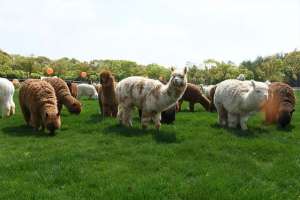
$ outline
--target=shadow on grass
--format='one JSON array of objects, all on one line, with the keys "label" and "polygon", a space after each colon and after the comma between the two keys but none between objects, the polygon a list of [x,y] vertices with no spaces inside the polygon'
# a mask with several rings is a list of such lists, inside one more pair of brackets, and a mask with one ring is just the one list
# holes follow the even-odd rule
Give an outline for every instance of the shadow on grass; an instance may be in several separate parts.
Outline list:
[{"label": "shadow on grass", "polygon": [[296,127],[293,125],[289,124],[289,125],[285,127],[280,127],[282,126],[277,125],[277,130],[279,131],[288,132],[292,132],[292,130]]},{"label": "shadow on grass", "polygon": [[97,114],[94,114],[90,115],[90,117],[85,121],[88,123],[93,123],[91,124],[97,123],[103,121],[105,117],[101,116],[103,115]]},{"label": "shadow on grass", "polygon": [[4,133],[11,136],[16,137],[28,137],[32,136],[37,137],[51,137],[48,133],[41,131],[37,131],[33,130],[33,128],[26,125],[18,125],[20,126],[16,126],[6,127],[2,129],[3,133]]},{"label": "shadow on grass", "polygon": [[213,124],[210,126],[215,129],[223,129],[230,133],[235,135],[239,137],[252,138],[258,137],[255,135],[258,134],[269,133],[269,130],[266,129],[262,127],[247,127],[250,129],[246,130],[242,130],[239,128],[233,128],[223,127],[221,126],[217,123]]},{"label": "shadow on grass", "polygon": [[114,125],[104,128],[103,131],[105,134],[116,134],[121,135],[127,137],[139,137],[151,134],[153,137],[153,139],[160,143],[178,143],[179,141],[177,140],[176,133],[174,132],[164,131],[162,130],[158,131],[154,129],[149,128],[145,130],[141,129],[143,128],[135,127],[127,127],[119,124],[115,124],[117,125]]}]

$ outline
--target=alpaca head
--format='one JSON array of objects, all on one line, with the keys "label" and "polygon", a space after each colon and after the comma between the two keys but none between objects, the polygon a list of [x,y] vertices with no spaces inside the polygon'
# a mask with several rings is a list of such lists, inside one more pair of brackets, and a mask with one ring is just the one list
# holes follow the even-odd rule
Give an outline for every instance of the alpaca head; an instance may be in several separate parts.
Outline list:
[{"label": "alpaca head", "polygon": [[61,125],[60,114],[56,111],[57,112],[46,111],[42,116],[43,121],[44,123],[44,127],[46,127],[49,131],[52,136],[57,128],[58,129],[59,129]]},{"label": "alpaca head", "polygon": [[251,80],[251,83],[252,89],[249,94],[252,97],[249,100],[253,103],[255,103],[259,105],[259,108],[262,108],[266,102],[268,98],[268,84],[261,82],[256,82],[258,81]]},{"label": "alpaca head", "polygon": [[101,72],[100,75],[100,83],[104,86],[109,86],[113,84],[114,80],[114,78],[111,72],[106,70],[106,71]]},{"label": "alpaca head", "polygon": [[293,113],[295,110],[294,108],[288,107],[283,107],[279,109],[279,112],[277,117],[277,121],[280,126],[283,127],[287,126],[291,121]]},{"label": "alpaca head", "polygon": [[173,86],[178,87],[182,87],[186,86],[187,82],[187,67],[186,67],[182,70],[174,70],[174,68],[171,68],[172,73],[171,74],[170,82]]}]

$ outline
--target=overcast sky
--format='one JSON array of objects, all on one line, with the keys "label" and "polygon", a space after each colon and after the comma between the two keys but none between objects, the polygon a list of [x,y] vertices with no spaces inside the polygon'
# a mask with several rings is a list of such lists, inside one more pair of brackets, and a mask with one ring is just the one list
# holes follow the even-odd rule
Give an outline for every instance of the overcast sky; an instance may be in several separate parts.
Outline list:
[{"label": "overcast sky", "polygon": [[156,63],[168,66],[173,65],[180,67],[188,61],[199,63],[205,59],[212,58],[238,63],[246,59],[252,59],[260,55],[264,56],[278,52],[292,51],[296,48],[300,49],[300,0],[25,0],[0,0],[0,48],[11,53],[26,55],[43,55],[54,59],[62,57],[73,57],[81,60],[104,59],[124,59],[136,61],[142,64]]}]

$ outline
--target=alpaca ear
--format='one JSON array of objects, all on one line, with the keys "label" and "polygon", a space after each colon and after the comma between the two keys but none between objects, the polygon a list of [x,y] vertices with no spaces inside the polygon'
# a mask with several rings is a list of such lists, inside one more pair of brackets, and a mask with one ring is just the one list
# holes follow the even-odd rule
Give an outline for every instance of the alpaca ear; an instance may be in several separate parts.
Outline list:
[{"label": "alpaca ear", "polygon": [[271,83],[268,79],[267,81],[264,82],[269,86]]},{"label": "alpaca ear", "polygon": [[173,66],[171,68],[171,72],[173,72],[175,70]]},{"label": "alpaca ear", "polygon": [[251,84],[253,87],[254,89],[255,87],[255,81],[253,80],[251,80]]},{"label": "alpaca ear", "polygon": [[295,110],[294,108],[291,112],[291,115]]},{"label": "alpaca ear", "polygon": [[46,117],[47,119],[49,115],[47,114],[49,113],[46,113]]},{"label": "alpaca ear", "polygon": [[186,74],[188,70],[186,66],[184,69],[184,74]]}]

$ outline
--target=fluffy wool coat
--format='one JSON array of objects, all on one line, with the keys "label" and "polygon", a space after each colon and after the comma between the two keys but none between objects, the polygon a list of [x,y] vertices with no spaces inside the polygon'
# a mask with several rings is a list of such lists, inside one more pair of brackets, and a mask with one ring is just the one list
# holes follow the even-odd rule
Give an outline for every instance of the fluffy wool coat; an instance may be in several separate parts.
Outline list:
[{"label": "fluffy wool coat", "polygon": [[4,78],[0,78],[0,111],[2,118],[4,117],[8,117],[14,114],[15,114],[15,104],[13,100],[14,91],[15,91],[13,83],[8,80],[9,79]]},{"label": "fluffy wool coat", "polygon": [[186,88],[187,78],[187,70],[186,68],[182,71],[177,71],[173,70],[169,82],[165,85],[159,81],[147,78],[134,76],[124,79],[117,84],[116,91],[116,96],[119,104],[118,109],[118,118],[123,125],[132,126],[131,115],[133,108],[136,107],[142,110],[142,117],[141,122],[143,128],[146,128],[151,120],[155,123],[156,128],[159,130],[160,126],[161,112],[175,105],[177,101],[181,98]]},{"label": "fluffy wool coat", "polygon": [[291,123],[293,113],[295,110],[295,103],[296,101],[293,89],[287,84],[279,82],[274,82],[269,85],[269,98],[266,104],[265,109],[265,118],[266,122],[271,123],[276,123],[282,127],[284,127]]},{"label": "fluffy wool coat", "polygon": [[179,112],[181,109],[181,105],[183,101],[188,101],[189,103],[189,108],[191,112],[194,112],[194,106],[196,103],[200,103],[205,109],[205,110],[209,111],[210,109],[210,105],[211,103],[209,99],[203,95],[199,87],[193,84],[189,83],[187,83],[187,87],[182,97],[179,101]]},{"label": "fluffy wool coat", "polygon": [[96,99],[98,98],[98,94],[94,86],[89,84],[83,83],[82,84],[78,84],[77,87],[78,94],[77,97],[79,99],[84,96],[90,97],[88,98],[90,99]]},{"label": "fluffy wool coat", "polygon": [[101,111],[103,116],[115,117],[117,116],[118,108],[118,104],[116,98],[115,90],[116,84],[113,76],[110,71],[104,71],[100,73],[100,77],[101,89],[99,87],[98,94],[100,109]]},{"label": "fluffy wool coat", "polygon": [[214,99],[214,103],[216,107],[219,117],[219,121],[220,125],[235,128],[240,125],[243,130],[247,129],[246,123],[250,115],[260,110],[266,101],[268,97],[268,85],[265,83],[253,81],[241,81],[234,79],[229,79],[231,80],[226,80],[218,84],[215,92]]},{"label": "fluffy wool coat", "polygon": [[70,113],[79,114],[81,111],[81,104],[77,99],[72,96],[68,87],[68,86],[65,81],[59,78],[45,78],[44,81],[46,81],[51,84],[55,91],[57,99],[59,113],[61,113],[62,105],[65,105],[68,110]]},{"label": "fluffy wool coat", "polygon": [[47,82],[42,80],[32,79],[27,79],[22,85],[20,89],[19,96],[19,101],[22,112],[25,120],[27,124],[31,126],[36,130],[37,130],[41,127],[43,131],[46,127],[49,130],[51,135],[53,135],[56,129],[60,128],[61,124],[60,115],[58,111],[57,104],[57,100],[54,88]]}]

